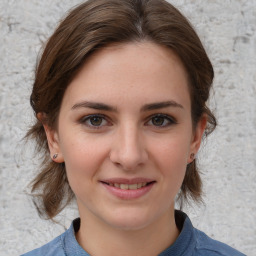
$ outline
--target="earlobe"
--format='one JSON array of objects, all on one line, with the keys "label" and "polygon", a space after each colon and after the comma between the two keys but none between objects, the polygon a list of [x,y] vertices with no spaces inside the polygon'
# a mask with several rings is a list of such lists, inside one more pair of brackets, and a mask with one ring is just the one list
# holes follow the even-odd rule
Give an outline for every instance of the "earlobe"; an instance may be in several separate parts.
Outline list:
[{"label": "earlobe", "polygon": [[42,122],[46,135],[49,149],[52,160],[58,163],[60,163],[64,162],[64,160],[61,152],[59,143],[59,139],[57,131],[51,128],[46,124],[45,119],[45,114],[43,113],[38,113],[37,116],[38,119]]},{"label": "earlobe", "polygon": [[188,163],[190,163],[194,160],[195,156],[197,153],[200,147],[203,135],[206,128],[207,122],[207,117],[204,115],[200,120],[197,125],[193,134],[190,149],[190,153],[188,161]]},{"label": "earlobe", "polygon": [[58,135],[56,131],[50,128],[46,125],[44,123],[44,129],[46,133],[48,144],[50,152],[50,153],[52,160],[58,163],[60,163],[64,162],[64,161],[60,148]]}]

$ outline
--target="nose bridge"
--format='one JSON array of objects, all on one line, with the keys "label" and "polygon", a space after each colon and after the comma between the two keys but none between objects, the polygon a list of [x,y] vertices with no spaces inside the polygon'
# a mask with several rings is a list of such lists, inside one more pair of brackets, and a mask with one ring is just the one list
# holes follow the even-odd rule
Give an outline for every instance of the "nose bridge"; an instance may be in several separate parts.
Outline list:
[{"label": "nose bridge", "polygon": [[115,141],[111,151],[111,160],[116,163],[122,166],[122,168],[126,170],[130,170],[134,169],[139,165],[145,162],[147,158],[147,154],[145,149],[144,144],[143,136],[140,129],[136,123],[129,122],[119,127]]}]

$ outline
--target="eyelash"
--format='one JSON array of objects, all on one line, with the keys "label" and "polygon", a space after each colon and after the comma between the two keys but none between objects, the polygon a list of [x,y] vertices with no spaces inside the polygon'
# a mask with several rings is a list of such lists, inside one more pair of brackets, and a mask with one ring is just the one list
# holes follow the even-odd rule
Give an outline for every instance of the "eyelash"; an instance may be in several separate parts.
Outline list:
[{"label": "eyelash", "polygon": [[[93,118],[101,118],[102,120],[107,122],[108,124],[109,122],[107,120],[106,116],[101,114],[92,114],[94,115],[89,115],[84,117],[80,120],[80,124],[81,123],[85,125],[90,128],[95,129],[100,129],[102,126],[100,122],[100,125],[95,125],[85,123],[88,121],[90,122],[92,119]],[[106,125],[109,126],[111,125]]]},{"label": "eyelash", "polygon": [[155,114],[149,117],[150,118],[148,122],[147,120],[147,123],[151,121],[152,123],[153,118],[163,118],[165,123],[167,120],[167,124],[163,125],[158,125],[160,126],[152,124],[154,127],[159,128],[159,129],[168,127],[172,125],[177,124],[177,120],[173,117],[170,117],[172,116],[166,114],[158,113],[159,114]]},{"label": "eyelash", "polygon": [[[159,113],[150,116],[148,121],[145,124],[148,126],[153,126],[159,129],[168,127],[177,123],[176,119],[168,115]],[[80,123],[85,125],[90,128],[95,129],[99,129],[106,125],[103,124],[102,126],[102,122],[107,122],[106,126],[111,126],[111,125],[106,116],[101,114],[93,114],[84,117],[79,121]],[[152,122],[153,118],[163,118],[164,125],[160,124],[161,125],[154,125]],[[100,118],[101,120],[100,124],[98,125],[88,124],[87,121],[91,122],[92,120],[92,118]],[[150,122],[153,124],[148,124]]]}]

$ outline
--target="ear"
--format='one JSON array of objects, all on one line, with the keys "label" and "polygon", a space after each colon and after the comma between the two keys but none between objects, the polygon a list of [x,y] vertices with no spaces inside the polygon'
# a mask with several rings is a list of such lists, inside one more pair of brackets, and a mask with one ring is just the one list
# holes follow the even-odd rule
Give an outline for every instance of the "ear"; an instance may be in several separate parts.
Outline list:
[{"label": "ear", "polygon": [[199,122],[197,124],[193,133],[190,146],[190,153],[188,161],[188,163],[191,163],[194,159],[194,155],[196,155],[200,147],[202,139],[207,123],[207,116],[205,115],[203,115]]},{"label": "ear", "polygon": [[42,122],[46,135],[50,152],[51,157],[54,162],[61,163],[65,161],[61,152],[59,138],[57,131],[54,129],[49,127],[46,123],[46,114],[44,113],[38,113],[37,116],[38,119]]}]

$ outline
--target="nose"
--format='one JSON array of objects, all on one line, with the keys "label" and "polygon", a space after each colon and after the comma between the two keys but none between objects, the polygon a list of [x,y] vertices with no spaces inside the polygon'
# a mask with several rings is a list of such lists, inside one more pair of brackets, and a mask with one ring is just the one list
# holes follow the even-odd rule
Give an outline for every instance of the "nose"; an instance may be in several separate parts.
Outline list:
[{"label": "nose", "polygon": [[112,141],[112,146],[110,154],[110,160],[115,164],[119,166],[124,170],[129,171],[135,171],[138,166],[145,164],[148,159],[148,154],[145,148],[143,136],[140,133],[138,128],[126,126],[119,130],[116,135],[113,142]]}]

